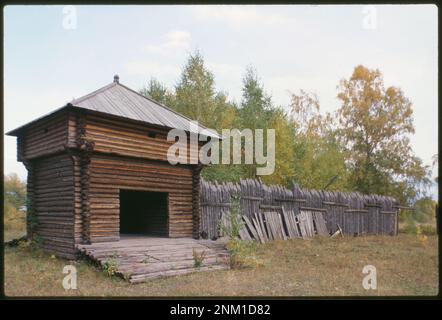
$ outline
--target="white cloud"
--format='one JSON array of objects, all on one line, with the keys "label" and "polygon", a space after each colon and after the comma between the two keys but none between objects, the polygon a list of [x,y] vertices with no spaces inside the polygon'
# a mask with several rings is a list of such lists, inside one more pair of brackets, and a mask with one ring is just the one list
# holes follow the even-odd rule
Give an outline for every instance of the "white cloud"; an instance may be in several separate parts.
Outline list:
[{"label": "white cloud", "polygon": [[175,79],[179,76],[182,57],[190,51],[191,47],[192,38],[189,32],[182,30],[175,30],[163,34],[159,43],[155,44],[147,44],[142,49],[142,55],[132,59],[132,60],[124,64],[124,69],[128,76],[148,76],[157,78],[166,83],[173,83],[172,79]]},{"label": "white cloud", "polygon": [[235,27],[258,26],[263,27],[278,26],[285,26],[293,24],[296,20],[280,14],[268,13],[268,10],[265,14],[253,6],[205,6],[199,6],[195,7],[195,13],[196,17],[203,20],[218,21],[230,24],[230,25]]},{"label": "white cloud", "polygon": [[154,45],[150,44],[145,46],[144,51],[148,53],[169,54],[175,54],[179,52],[188,51],[191,45],[191,34],[186,31],[177,30],[166,33],[163,37],[163,42]]}]

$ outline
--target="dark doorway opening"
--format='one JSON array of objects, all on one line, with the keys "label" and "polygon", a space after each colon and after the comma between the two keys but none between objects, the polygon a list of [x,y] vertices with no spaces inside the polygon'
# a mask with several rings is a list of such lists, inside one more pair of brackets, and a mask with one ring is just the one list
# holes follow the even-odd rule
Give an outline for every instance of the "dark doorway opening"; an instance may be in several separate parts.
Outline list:
[{"label": "dark doorway opening", "polygon": [[168,208],[167,202],[168,193],[127,190],[120,190],[120,234],[144,234],[158,236],[168,236]]}]

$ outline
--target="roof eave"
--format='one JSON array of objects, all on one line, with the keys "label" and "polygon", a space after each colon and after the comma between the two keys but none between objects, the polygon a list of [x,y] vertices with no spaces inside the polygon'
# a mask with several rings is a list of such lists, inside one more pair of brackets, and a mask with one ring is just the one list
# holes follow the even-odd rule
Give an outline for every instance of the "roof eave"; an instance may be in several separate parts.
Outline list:
[{"label": "roof eave", "polygon": [[24,130],[31,125],[37,123],[37,122],[45,119],[58,113],[72,108],[73,107],[69,102],[61,107],[56,109],[53,111],[49,113],[39,117],[23,125],[5,133],[5,135],[12,136],[17,136]]}]

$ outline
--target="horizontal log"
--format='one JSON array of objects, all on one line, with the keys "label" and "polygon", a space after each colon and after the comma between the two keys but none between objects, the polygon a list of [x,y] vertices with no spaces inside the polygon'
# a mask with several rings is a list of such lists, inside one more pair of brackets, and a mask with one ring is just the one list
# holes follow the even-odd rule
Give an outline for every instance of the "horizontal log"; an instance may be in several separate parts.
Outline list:
[{"label": "horizontal log", "polygon": [[199,204],[201,205],[199,206],[204,206],[221,207],[230,207],[231,205],[231,203],[229,202],[221,203],[207,202],[203,202]]},{"label": "horizontal log", "polygon": [[260,203],[259,208],[263,209],[267,209],[282,210],[282,206],[269,205],[261,204]]},{"label": "horizontal log", "polygon": [[312,211],[327,212],[327,209],[322,208],[308,207],[304,206],[306,207],[303,206],[303,207],[298,208],[301,210],[308,211]]},{"label": "horizontal log", "polygon": [[347,203],[332,202],[328,201],[323,201],[322,203],[323,205],[338,206],[345,207],[349,207],[349,204]]},{"label": "horizontal log", "polygon": [[381,214],[396,214],[399,212],[397,211],[380,211]]},{"label": "horizontal log", "polygon": [[348,209],[343,212],[347,213],[368,213],[369,211],[365,209]]},{"label": "horizontal log", "polygon": [[241,196],[241,199],[248,200],[257,201],[261,201],[265,198],[261,197],[247,196]]},{"label": "horizontal log", "polygon": [[364,206],[367,207],[372,207],[381,208],[382,206],[382,204],[378,204],[364,203]]},{"label": "horizontal log", "polygon": [[299,199],[282,198],[276,198],[273,200],[280,202],[292,202],[305,203],[306,201],[306,199],[302,199],[298,198]]}]

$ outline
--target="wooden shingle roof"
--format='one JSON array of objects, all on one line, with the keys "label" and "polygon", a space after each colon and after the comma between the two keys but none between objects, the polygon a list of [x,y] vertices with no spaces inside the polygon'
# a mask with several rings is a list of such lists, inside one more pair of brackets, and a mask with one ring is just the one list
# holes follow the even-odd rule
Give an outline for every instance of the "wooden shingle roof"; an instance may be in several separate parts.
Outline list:
[{"label": "wooden shingle roof", "polygon": [[198,127],[190,125],[192,120],[165,106],[153,100],[148,98],[133,90],[119,83],[118,76],[115,76],[113,82],[89,94],[74,100],[62,107],[44,116],[11,131],[6,134],[11,135],[16,135],[27,126],[60,110],[68,107],[94,111],[128,119],[140,121],[149,124],[163,127],[171,129],[178,129],[195,132],[198,130],[201,135],[211,137],[220,138],[218,134],[213,130],[207,128],[199,123]]}]

